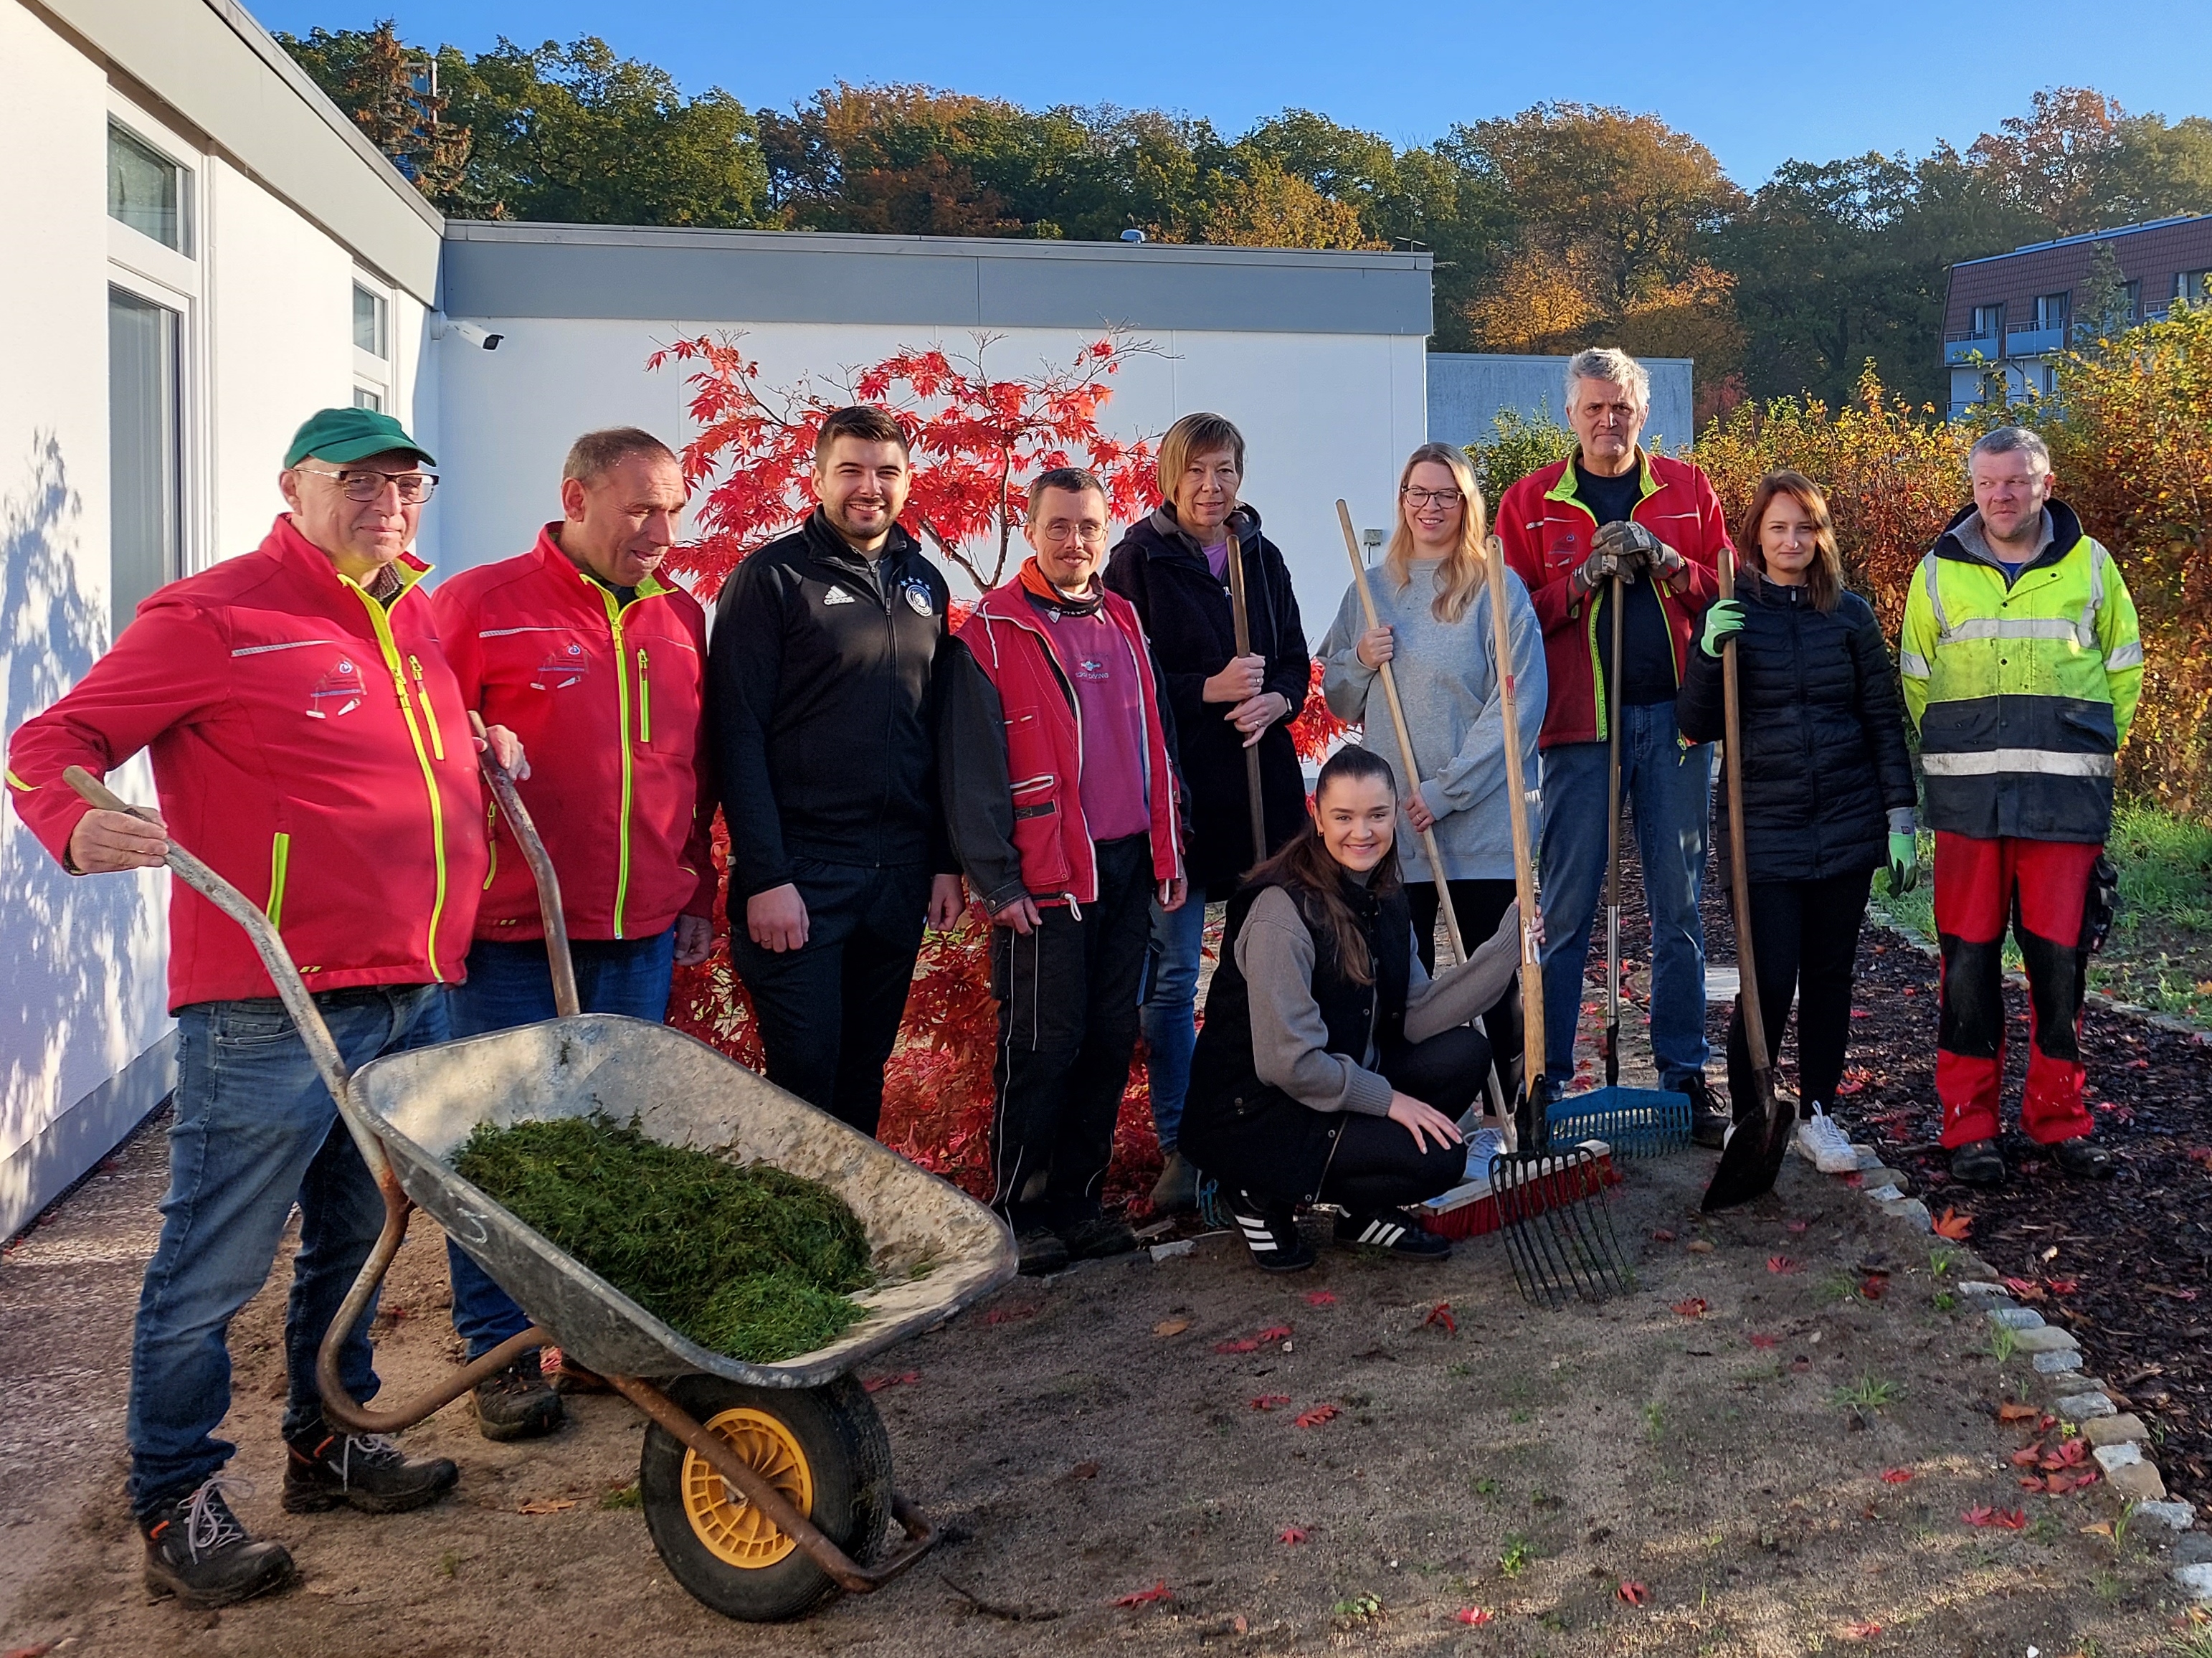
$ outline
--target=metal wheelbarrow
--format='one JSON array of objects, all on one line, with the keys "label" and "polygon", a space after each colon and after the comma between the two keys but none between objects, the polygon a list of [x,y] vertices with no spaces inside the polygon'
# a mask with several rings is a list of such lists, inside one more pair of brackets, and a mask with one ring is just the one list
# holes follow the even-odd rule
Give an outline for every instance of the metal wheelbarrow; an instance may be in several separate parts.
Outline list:
[{"label": "metal wheelbarrow", "polygon": [[[416,1424],[533,1347],[550,1342],[603,1377],[650,1418],[639,1468],[641,1508],[656,1550],[679,1584],[714,1611],[750,1622],[795,1618],[836,1593],[873,1591],[907,1570],[939,1540],[935,1527],[892,1486],[889,1440],[872,1399],[850,1370],[866,1358],[939,1325],[1016,1275],[1016,1248],[1005,1223],[960,1190],[677,1029],[622,1016],[580,1014],[555,874],[510,779],[487,755],[486,773],[538,878],[559,1016],[553,1020],[377,1058],[350,1076],[276,927],[230,883],[173,842],[168,866],[248,931],[386,1201],[386,1224],[321,1345],[317,1374],[325,1417],[350,1431],[388,1433]],[[850,1206],[867,1232],[878,1286],[854,1297],[866,1315],[829,1346],[778,1363],[752,1364],[698,1347],[454,1173],[447,1163],[480,1121],[504,1125],[598,1113],[630,1120],[654,1139],[763,1163],[827,1185]],[[533,1326],[403,1404],[367,1406],[348,1397],[339,1379],[337,1351],[368,1310],[419,1206],[525,1309]],[[66,780],[95,806],[132,811],[88,773],[71,767]],[[883,1558],[890,1521],[905,1537]]]}]

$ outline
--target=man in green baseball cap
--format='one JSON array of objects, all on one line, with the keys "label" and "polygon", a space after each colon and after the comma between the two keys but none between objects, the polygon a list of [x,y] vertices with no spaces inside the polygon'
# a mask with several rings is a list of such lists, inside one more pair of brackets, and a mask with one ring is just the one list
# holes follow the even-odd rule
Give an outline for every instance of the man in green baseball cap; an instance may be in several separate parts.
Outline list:
[{"label": "man in green baseball cap", "polygon": [[[88,877],[162,865],[173,835],[235,886],[276,926],[347,1066],[447,1039],[447,987],[462,978],[489,865],[484,800],[465,703],[420,582],[429,567],[407,552],[436,483],[429,454],[386,414],[332,407],[301,426],[276,480],[286,505],[260,546],[158,589],[76,686],[11,737],[5,783],[20,817],[67,872]],[[383,1224],[383,1200],[266,969],[244,932],[181,881],[172,886],[168,999],[179,1029],[169,1194],[137,1315],[128,1419],[131,1500],[143,1538],[147,1587],[202,1609],[281,1588],[295,1576],[284,1546],[252,1535],[228,1508],[222,1471],[234,1448],[216,1436],[231,1406],[230,1321],[267,1278],[295,1204],[301,1224],[287,1320],[284,1509],[396,1513],[437,1500],[459,1477],[451,1460],[409,1455],[386,1437],[351,1432],[325,1416],[315,1355]],[[70,764],[104,777],[143,750],[150,752],[161,810],[154,819],[88,808],[63,778]],[[339,1382],[356,1401],[378,1390],[367,1327],[374,1298],[338,1349]],[[521,759],[512,733],[495,726],[489,740],[512,769]]]}]

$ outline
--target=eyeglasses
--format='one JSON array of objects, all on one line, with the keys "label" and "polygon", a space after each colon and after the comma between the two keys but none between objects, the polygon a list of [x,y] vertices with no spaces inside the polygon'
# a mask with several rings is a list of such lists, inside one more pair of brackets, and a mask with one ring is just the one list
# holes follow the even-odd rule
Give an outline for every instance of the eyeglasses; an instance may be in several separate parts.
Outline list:
[{"label": "eyeglasses", "polygon": [[1464,498],[1457,489],[1426,489],[1408,486],[1401,490],[1401,496],[1410,506],[1418,510],[1433,504],[1449,508],[1459,506]]},{"label": "eyeglasses", "polygon": [[1103,544],[1108,537],[1108,525],[1091,524],[1066,524],[1056,522],[1040,526],[1040,533],[1045,540],[1055,544],[1063,544],[1073,540],[1079,540],[1087,546]]},{"label": "eyeglasses", "polygon": [[378,500],[387,487],[396,488],[401,503],[419,504],[429,500],[440,480],[437,474],[423,472],[388,473],[374,468],[343,469],[329,471],[302,466],[295,471],[337,481],[349,501],[365,503]]}]

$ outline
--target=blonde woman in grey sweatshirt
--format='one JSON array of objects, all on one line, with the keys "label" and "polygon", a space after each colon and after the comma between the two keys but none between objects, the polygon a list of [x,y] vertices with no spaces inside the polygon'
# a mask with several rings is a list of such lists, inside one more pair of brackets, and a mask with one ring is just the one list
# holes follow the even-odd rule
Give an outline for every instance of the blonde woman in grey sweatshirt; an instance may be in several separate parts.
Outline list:
[{"label": "blonde woman in grey sweatshirt", "polygon": [[[1348,587],[1320,652],[1324,665],[1323,694],[1333,713],[1364,727],[1365,746],[1389,762],[1413,833],[1401,838],[1407,892],[1423,967],[1433,972],[1437,897],[1419,833],[1432,828],[1463,939],[1488,938],[1515,896],[1504,750],[1504,720],[1483,550],[1486,505],[1465,455],[1452,446],[1431,442],[1415,450],[1401,472],[1395,533],[1370,582],[1380,625],[1368,629],[1356,584]],[[1535,780],[1547,684],[1540,628],[1521,579],[1507,570],[1504,583],[1523,774]],[[1504,1098],[1513,1098],[1521,1029],[1517,978],[1484,1017]],[[1390,661],[1420,776],[1404,777],[1401,747],[1378,671]]]}]

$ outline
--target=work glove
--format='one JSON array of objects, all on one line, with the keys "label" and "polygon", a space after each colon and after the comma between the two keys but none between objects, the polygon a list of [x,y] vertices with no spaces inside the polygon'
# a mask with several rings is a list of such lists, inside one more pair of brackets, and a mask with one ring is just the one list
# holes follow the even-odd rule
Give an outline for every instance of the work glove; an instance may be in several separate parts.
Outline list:
[{"label": "work glove", "polygon": [[1595,539],[1601,545],[1610,538],[1625,558],[1633,558],[1635,569],[1649,569],[1656,581],[1671,586],[1686,567],[1686,561],[1646,527],[1625,519],[1601,528]]},{"label": "work glove", "polygon": [[1744,624],[1744,605],[1741,600],[1731,598],[1715,601],[1706,611],[1701,648],[1706,655],[1717,659],[1720,657],[1722,644],[1726,639],[1740,631]]},{"label": "work glove", "polygon": [[1903,807],[1889,814],[1888,854],[1889,890],[1893,896],[1911,892],[1917,884],[1918,877],[1917,841],[1911,809]]},{"label": "work glove", "polygon": [[1592,540],[1595,548],[1610,550],[1619,561],[1623,579],[1632,580],[1645,568],[1647,547],[1656,544],[1655,537],[1641,526],[1627,520],[1618,520],[1598,528]]}]

